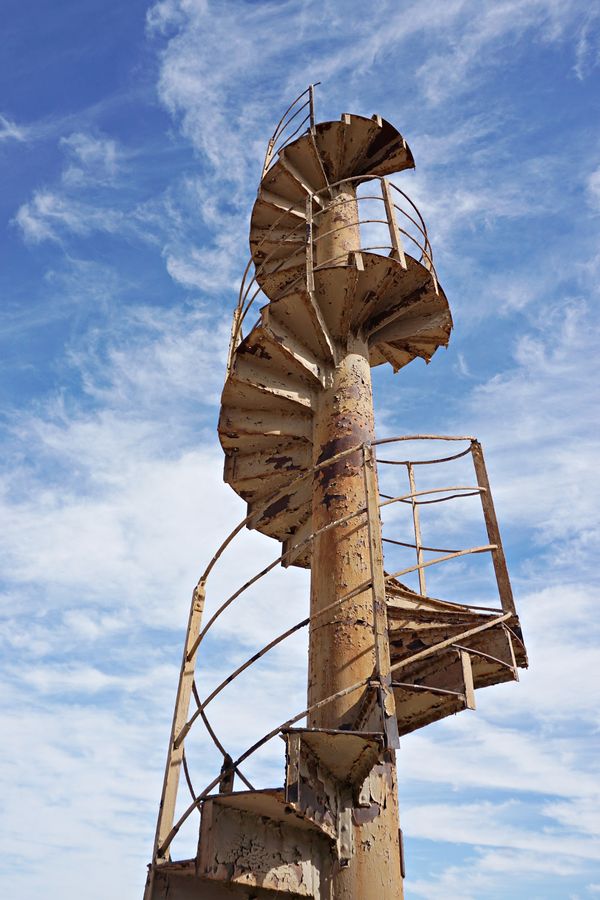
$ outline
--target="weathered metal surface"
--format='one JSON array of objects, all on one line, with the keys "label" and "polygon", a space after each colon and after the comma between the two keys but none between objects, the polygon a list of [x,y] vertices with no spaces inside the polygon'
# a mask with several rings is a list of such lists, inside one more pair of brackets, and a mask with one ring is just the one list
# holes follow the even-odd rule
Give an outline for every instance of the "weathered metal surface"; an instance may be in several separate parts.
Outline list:
[{"label": "weathered metal surface", "polygon": [[481,446],[477,440],[472,442],[472,455],[478,482],[485,490],[480,494],[489,539],[496,547],[492,557],[503,608],[505,612],[515,613],[515,605],[497,520]]},{"label": "weathered metal surface", "polygon": [[222,800],[205,800],[202,812],[197,869],[200,876],[217,881],[302,897],[320,898],[326,900],[333,897],[327,885],[331,861],[329,841],[313,829],[299,828],[289,820],[275,819],[269,807],[259,808],[257,812],[236,808]]},{"label": "weathered metal surface", "polygon": [[319,239],[316,245],[315,264],[320,265],[328,265],[333,266],[348,265],[348,253],[360,248],[361,244],[360,237],[358,207],[354,185],[350,183],[331,189],[331,198],[324,209],[318,215],[317,222]]},{"label": "weathered metal surface", "polygon": [[[337,842],[340,818],[343,802],[342,796],[344,785],[336,779],[310,747],[303,741],[300,733],[288,732],[286,736],[287,751],[286,756],[286,777],[285,792],[286,800],[305,817],[316,824],[322,831]],[[350,796],[350,790],[346,787],[345,795]]]},{"label": "weathered metal surface", "polygon": [[240,900],[245,897],[249,900],[272,900],[274,892],[264,890],[258,887],[245,887],[241,885],[222,883],[198,875],[196,859],[167,864],[159,868],[154,878],[149,900]]},{"label": "weathered metal surface", "polygon": [[[373,622],[366,516],[318,535],[313,542],[311,597],[311,615],[331,604],[340,596],[362,585],[368,586],[363,592],[321,619],[310,630],[308,703],[312,703],[372,673],[374,665]],[[314,462],[321,463],[343,450],[373,439],[373,417],[370,368],[364,352],[349,353],[340,363],[333,374],[332,386],[320,394],[318,408],[315,412],[313,448]],[[355,454],[319,471],[314,483],[312,512],[315,531],[338,519],[365,509],[365,500],[361,453],[359,449]],[[353,709],[360,696],[342,698],[316,714],[310,725],[316,727],[353,727]],[[322,663],[325,658],[330,662],[326,668]]]},{"label": "weathered metal surface", "polygon": [[322,831],[333,839],[339,866],[353,865],[353,858],[357,852],[355,835],[357,798],[370,774],[381,758],[382,736],[370,738],[358,733],[289,729],[284,735],[286,742],[286,800],[305,817],[316,824]]},{"label": "weathered metal surface", "polygon": [[339,783],[354,786],[361,783],[379,759],[383,742],[383,735],[379,733],[339,731],[332,730],[289,729],[283,734],[288,743],[292,737],[302,744],[296,748],[296,754],[307,748]]}]

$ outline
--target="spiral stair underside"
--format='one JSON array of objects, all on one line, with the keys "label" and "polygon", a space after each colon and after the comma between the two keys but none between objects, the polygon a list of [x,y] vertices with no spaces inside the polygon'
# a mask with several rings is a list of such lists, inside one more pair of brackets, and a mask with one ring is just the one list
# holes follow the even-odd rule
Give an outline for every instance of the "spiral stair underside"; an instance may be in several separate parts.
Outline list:
[{"label": "spiral stair underside", "polygon": [[[307,284],[306,199],[311,198],[316,209],[326,203],[328,185],[350,178],[354,183],[414,167],[412,154],[401,134],[385,119],[344,115],[339,122],[324,122],[283,148],[263,178],[251,217],[250,246],[258,283],[269,301],[260,311],[259,320],[236,348],[222,397],[219,434],[226,457],[224,479],[247,502],[250,515],[287,483],[313,465],[312,422],[316,399],[348,341],[358,335],[367,342],[371,367],[389,363],[396,372],[418,356],[428,362],[438,347],[447,345],[452,323],[447,301],[426,257],[420,261],[407,254],[403,260],[369,251],[352,252],[334,265],[316,266],[311,274],[315,285]],[[310,484],[308,478],[252,522],[252,527],[284,543],[311,532]],[[310,553],[306,551],[291,561],[295,564],[310,565]]]}]

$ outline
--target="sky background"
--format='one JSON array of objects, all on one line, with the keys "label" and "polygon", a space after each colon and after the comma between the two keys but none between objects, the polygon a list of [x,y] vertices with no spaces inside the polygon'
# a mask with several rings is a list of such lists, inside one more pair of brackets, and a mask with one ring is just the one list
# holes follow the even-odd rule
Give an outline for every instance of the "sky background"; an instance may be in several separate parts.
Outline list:
[{"label": "sky background", "polygon": [[[377,112],[397,125],[411,146],[418,168],[395,179],[417,202],[428,224],[438,270],[456,325],[448,350],[440,350],[428,367],[418,360],[396,376],[382,368],[374,373],[379,435],[421,433],[476,434],[483,444],[532,666],[520,682],[479,691],[477,708],[406,737],[399,752],[400,804],[407,854],[406,900],[582,900],[600,895],[598,590],[594,552],[598,536],[598,302],[600,198],[600,13],[587,0],[404,0],[263,2],[217,0],[4,2],[0,102],[0,298],[2,445],[0,481],[1,563],[2,895],[11,900],[126,900],[140,896],[151,849],[190,592],[218,544],[244,514],[244,505],[222,481],[222,454],[215,434],[231,314],[248,253],[247,226],[267,139],[289,100],[316,80],[318,119]],[[303,706],[304,637],[273,654],[214,705],[214,719],[222,740],[235,751]],[[307,573],[281,570],[220,622],[199,671],[202,694],[275,633],[306,614]],[[267,539],[247,532],[214,577],[208,609],[279,550]],[[435,584],[439,596],[494,598],[480,571],[460,562]],[[283,749],[277,740],[247,770],[262,786],[282,783]],[[195,786],[208,781],[215,758],[201,733],[188,753]],[[180,858],[194,853],[196,819],[175,852]]]}]

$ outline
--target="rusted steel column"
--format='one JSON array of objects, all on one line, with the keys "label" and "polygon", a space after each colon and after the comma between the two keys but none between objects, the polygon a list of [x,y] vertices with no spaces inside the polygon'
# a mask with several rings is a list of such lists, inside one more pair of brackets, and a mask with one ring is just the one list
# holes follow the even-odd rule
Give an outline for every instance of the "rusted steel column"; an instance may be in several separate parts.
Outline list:
[{"label": "rusted steel column", "polygon": [[[373,596],[371,586],[371,565],[362,449],[317,472],[313,488],[313,525],[315,531],[354,512],[358,516],[315,537],[313,542],[311,582],[311,611],[313,615],[348,594],[352,597],[312,621],[309,634],[308,705],[316,702],[374,674],[375,661]],[[354,850],[348,864],[334,873],[333,896],[336,900],[398,900],[403,897],[398,828],[398,809],[395,758],[393,751],[386,751],[363,785],[352,814]],[[337,346],[338,361],[329,385],[319,395],[314,415],[313,447],[315,463],[321,463],[342,451],[375,439],[371,373],[367,346],[361,338],[348,337],[344,346]],[[315,245],[316,264],[348,265],[349,254],[360,249],[357,205],[353,186],[335,189],[328,208],[315,219],[320,238]],[[309,718],[309,727],[354,728],[363,690],[345,696],[315,711]]]},{"label": "rusted steel column", "polygon": [[[369,546],[366,513],[314,538],[312,561],[311,610],[313,614],[360,586],[364,589],[332,611],[320,616],[310,626],[308,705],[373,674],[374,664],[373,617],[370,577]],[[345,356],[335,369],[331,386],[319,395],[314,421],[315,463],[320,463],[344,450],[372,440],[374,431],[370,367],[364,346],[357,343],[356,348]],[[365,495],[362,447],[357,451],[319,470],[315,477],[313,492],[313,526],[315,531],[336,520],[365,508]],[[310,724],[315,727],[339,728],[352,725],[354,720],[353,708],[361,696],[360,692],[345,696],[315,711]]]},{"label": "rusted steel column", "polygon": [[348,253],[360,249],[360,238],[358,220],[358,207],[355,188],[351,182],[330,189],[331,195],[326,208],[315,215],[314,221],[316,226],[315,257],[315,265],[347,265]]},{"label": "rusted steel column", "polygon": [[[373,674],[374,666],[373,600],[370,585],[369,538],[365,513],[318,536],[313,543],[311,594],[311,610],[313,614],[357,589],[355,596],[316,619],[310,630],[308,704],[313,703]],[[354,832],[354,854],[348,866],[339,869],[334,878],[334,900],[397,900],[403,896],[398,833],[398,809],[394,751],[388,751],[366,781],[353,814]],[[343,450],[373,439],[374,429],[371,375],[366,346],[357,340],[336,368],[331,386],[320,394],[314,425],[315,462],[321,462]],[[315,530],[365,507],[365,485],[362,468],[363,456],[360,450],[317,472],[313,493],[313,521]],[[356,692],[322,707],[311,716],[310,727],[355,728],[355,715],[363,692]]]}]

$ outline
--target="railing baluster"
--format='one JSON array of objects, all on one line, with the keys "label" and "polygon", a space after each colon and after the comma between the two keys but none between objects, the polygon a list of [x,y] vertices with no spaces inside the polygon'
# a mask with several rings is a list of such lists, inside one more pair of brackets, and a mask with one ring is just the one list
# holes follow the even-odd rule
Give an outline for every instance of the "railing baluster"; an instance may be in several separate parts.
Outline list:
[{"label": "railing baluster", "polygon": [[163,785],[155,838],[154,863],[167,861],[168,857],[164,854],[160,860],[162,847],[173,826],[180,772],[184,751],[183,742],[176,746],[175,739],[187,720],[195,670],[196,656],[195,652],[191,654],[190,650],[199,631],[205,602],[205,588],[203,583],[199,583],[194,590],[192,600],[178,686]]},{"label": "railing baluster", "polygon": [[399,227],[396,220],[393,201],[391,197],[388,181],[384,178],[380,178],[381,189],[385,208],[392,248],[392,256],[399,262],[403,269],[407,269],[406,259]]},{"label": "railing baluster", "polygon": [[416,556],[418,568],[419,586],[419,591],[422,596],[426,596],[426,587],[425,572],[423,567],[423,555],[420,524],[420,516],[418,506],[414,495],[416,494],[416,485],[414,475],[414,469],[411,462],[406,462],[411,497],[411,501],[415,542]]},{"label": "railing baluster", "polygon": [[313,293],[315,289],[314,278],[314,243],[313,204],[312,195],[308,195],[306,201],[306,279],[307,289],[309,293]]},{"label": "railing baluster", "polygon": [[497,520],[481,445],[478,440],[472,440],[471,445],[471,452],[478,485],[483,489],[480,494],[484,518],[489,542],[496,546],[492,553],[492,559],[502,607],[505,612],[516,613],[513,595]]},{"label": "railing baluster", "polygon": [[378,503],[378,492],[376,464],[373,449],[370,445],[363,445],[363,467],[365,486],[371,579],[371,586],[373,601],[373,622],[375,657],[375,670],[379,680],[378,693],[386,744],[390,750],[400,747],[393,690],[391,688],[391,665],[387,619],[384,565],[383,560],[381,526]]}]

